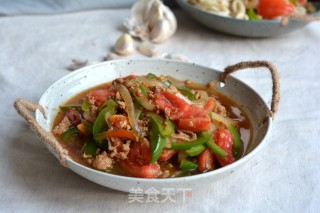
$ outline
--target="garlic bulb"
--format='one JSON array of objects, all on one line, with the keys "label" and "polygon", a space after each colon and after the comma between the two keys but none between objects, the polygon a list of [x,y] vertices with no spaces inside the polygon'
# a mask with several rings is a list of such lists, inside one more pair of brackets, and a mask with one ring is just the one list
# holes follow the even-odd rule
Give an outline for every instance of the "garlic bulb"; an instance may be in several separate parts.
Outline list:
[{"label": "garlic bulb", "polygon": [[177,21],[175,16],[172,11],[159,0],[140,0],[134,4],[131,10],[132,16],[130,20],[125,23],[125,25],[129,32],[132,36],[137,37],[143,40],[149,40],[153,42],[160,43],[165,41],[172,36],[175,32],[177,28]]},{"label": "garlic bulb", "polygon": [[129,34],[123,34],[116,42],[114,47],[114,51],[119,54],[122,55],[129,55],[133,54],[135,49],[134,42],[132,38]]}]

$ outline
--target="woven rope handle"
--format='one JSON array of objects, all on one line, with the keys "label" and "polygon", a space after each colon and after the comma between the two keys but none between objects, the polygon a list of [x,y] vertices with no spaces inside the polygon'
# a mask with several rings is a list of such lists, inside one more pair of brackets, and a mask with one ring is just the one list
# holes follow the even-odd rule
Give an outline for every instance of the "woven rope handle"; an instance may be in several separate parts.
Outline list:
[{"label": "woven rope handle", "polygon": [[38,109],[45,117],[45,113],[43,107],[37,104],[35,104],[23,99],[18,99],[14,102],[14,106],[18,113],[27,121],[29,125],[37,135],[44,143],[49,145],[54,149],[57,154],[59,158],[60,163],[64,166],[67,167],[66,159],[68,155],[68,154],[67,150],[62,147],[54,137],[51,133],[46,132],[38,123],[30,112],[34,112]]},{"label": "woven rope handle", "polygon": [[290,20],[295,20],[307,22],[320,21],[320,16],[316,16],[300,15],[290,15],[288,16],[284,16],[281,20],[280,24],[282,27],[287,26]]},{"label": "woven rope handle", "polygon": [[274,119],[276,112],[277,112],[280,99],[280,91],[279,74],[276,67],[271,63],[267,61],[250,61],[246,62],[241,62],[237,64],[226,67],[220,77],[220,81],[224,83],[226,79],[230,74],[239,70],[250,68],[253,68],[264,67],[268,68],[271,73],[273,85],[272,90],[273,94],[272,95],[271,108],[270,112],[268,116],[272,117]]}]

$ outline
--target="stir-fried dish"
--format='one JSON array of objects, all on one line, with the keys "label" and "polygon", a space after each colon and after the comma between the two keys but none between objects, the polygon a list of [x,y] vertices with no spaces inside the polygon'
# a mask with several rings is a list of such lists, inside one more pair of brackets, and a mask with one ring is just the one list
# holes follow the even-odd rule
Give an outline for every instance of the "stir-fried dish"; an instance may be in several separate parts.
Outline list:
[{"label": "stir-fried dish", "polygon": [[202,85],[189,81],[179,81],[171,77],[159,76],[150,73],[145,76],[127,76],[88,90],[70,99],[66,104],[62,106],[54,122],[53,133],[57,139],[68,151],[73,160],[82,164],[101,171],[121,175],[144,178],[163,178],[184,176],[208,172],[231,164],[241,157],[250,140],[250,124],[246,116],[237,105],[224,96],[220,95],[213,89],[212,84]]},{"label": "stir-fried dish", "polygon": [[285,16],[290,15],[303,15],[310,14],[316,11],[316,8],[310,3],[306,0],[188,0],[188,2],[196,7],[201,9],[218,15],[237,18],[238,19],[251,20],[270,19],[274,19]]}]

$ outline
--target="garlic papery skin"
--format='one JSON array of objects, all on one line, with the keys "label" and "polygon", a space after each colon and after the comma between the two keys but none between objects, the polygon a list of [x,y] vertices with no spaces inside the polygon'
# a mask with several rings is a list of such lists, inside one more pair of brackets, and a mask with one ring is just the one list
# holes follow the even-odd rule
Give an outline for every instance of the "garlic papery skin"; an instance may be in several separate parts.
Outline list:
[{"label": "garlic papery skin", "polygon": [[149,40],[156,43],[160,43],[165,41],[171,37],[175,32],[177,28],[177,21],[175,16],[172,11],[159,0],[138,0],[133,6],[131,10],[131,19],[124,23],[128,30],[129,34],[142,40]]},{"label": "garlic papery skin", "polygon": [[72,59],[71,64],[68,66],[67,67],[68,70],[73,71],[86,66],[88,65],[88,60],[86,59],[87,60],[76,59]]},{"label": "garlic papery skin", "polygon": [[119,54],[122,55],[130,55],[134,53],[135,51],[135,47],[133,38],[128,34],[126,33],[119,37],[114,46],[114,51]]},{"label": "garlic papery skin", "polygon": [[187,62],[191,62],[191,61],[188,57],[181,54],[175,54],[177,53],[170,54],[166,53],[162,55],[162,58],[170,59],[178,61]]}]

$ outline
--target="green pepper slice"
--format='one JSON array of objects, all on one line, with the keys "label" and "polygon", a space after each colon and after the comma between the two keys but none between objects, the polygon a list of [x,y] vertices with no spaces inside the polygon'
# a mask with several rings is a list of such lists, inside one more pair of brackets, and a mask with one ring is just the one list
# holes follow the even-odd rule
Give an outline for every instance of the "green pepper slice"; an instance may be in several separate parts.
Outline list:
[{"label": "green pepper slice", "polygon": [[78,129],[74,127],[73,127],[69,129],[62,134],[61,137],[62,140],[66,140],[70,138],[72,136],[77,134],[78,133]]},{"label": "green pepper slice", "polygon": [[156,75],[152,73],[148,73],[145,77],[149,79],[157,78],[157,76]]},{"label": "green pepper slice", "polygon": [[86,112],[90,110],[90,105],[88,101],[86,100],[88,99],[84,99],[82,105],[81,104],[81,109]]},{"label": "green pepper slice", "polygon": [[150,163],[153,163],[157,161],[161,154],[166,141],[165,142],[165,138],[160,134],[161,125],[158,121],[156,117],[157,116],[152,115],[151,114],[149,118],[151,127],[150,134],[150,148],[151,156]]},{"label": "green pepper slice", "polygon": [[73,108],[78,111],[81,111],[82,110],[81,105],[68,105],[64,106],[60,106],[60,109],[64,111],[66,111]]},{"label": "green pepper slice", "polygon": [[225,150],[220,147],[215,143],[211,140],[212,141],[209,141],[205,143],[208,148],[209,148],[217,155],[224,158],[224,156],[225,158],[227,154]]},{"label": "green pepper slice", "polygon": [[212,136],[204,136],[206,137],[201,137],[197,139],[192,141],[178,142],[171,142],[171,148],[168,149],[175,150],[187,150],[192,148],[193,147],[201,145],[208,142],[212,141]]},{"label": "green pepper slice", "polygon": [[98,111],[100,111],[105,108],[108,104],[109,102],[108,101],[110,100],[105,101],[103,104],[102,104],[99,106]]},{"label": "green pepper slice", "polygon": [[91,155],[89,156],[95,157],[96,155],[96,153],[97,145],[95,141],[91,139],[89,139],[86,143],[84,149],[84,153],[87,155]]},{"label": "green pepper slice", "polygon": [[185,170],[193,170],[197,168],[198,166],[197,164],[191,161],[184,159],[182,161],[181,159],[180,165],[180,169]]},{"label": "green pepper slice", "polygon": [[[215,143],[214,143],[211,138],[211,140],[206,142],[205,145],[209,148],[217,155],[221,157],[226,157],[227,154],[225,150],[220,147]],[[210,135],[212,135],[206,131],[203,131],[199,133],[200,138],[201,137],[204,137]]]},{"label": "green pepper slice", "polygon": [[156,122],[159,129],[160,134],[164,137],[169,137],[173,133],[175,126],[173,122],[167,117],[165,121],[163,122],[161,117],[156,114],[152,113],[152,114],[148,115],[153,118],[154,122]]},{"label": "green pepper slice", "polygon": [[189,156],[196,156],[200,154],[204,151],[206,147],[203,145],[199,145],[194,147],[193,147],[188,150],[186,150],[186,154]]},{"label": "green pepper slice", "polygon": [[162,136],[167,137],[171,136],[172,132],[173,133],[175,126],[173,122],[167,117],[164,123],[164,127],[160,130],[160,132]]},{"label": "green pepper slice", "polygon": [[190,89],[184,86],[181,86],[176,88],[181,92],[182,95],[186,96],[189,100],[194,101],[196,100],[195,96],[191,91]]},{"label": "green pepper slice", "polygon": [[97,117],[96,121],[94,122],[92,131],[94,136],[102,132],[107,128],[107,124],[106,119],[111,115],[115,114],[116,112],[116,108],[117,106],[115,102],[111,99],[109,99],[106,104],[106,107],[100,111],[100,112]]},{"label": "green pepper slice", "polygon": [[237,130],[234,125],[230,124],[227,128],[231,133],[233,136],[233,143],[232,152],[233,156],[237,159],[240,157],[242,146],[242,142],[239,134]]}]

